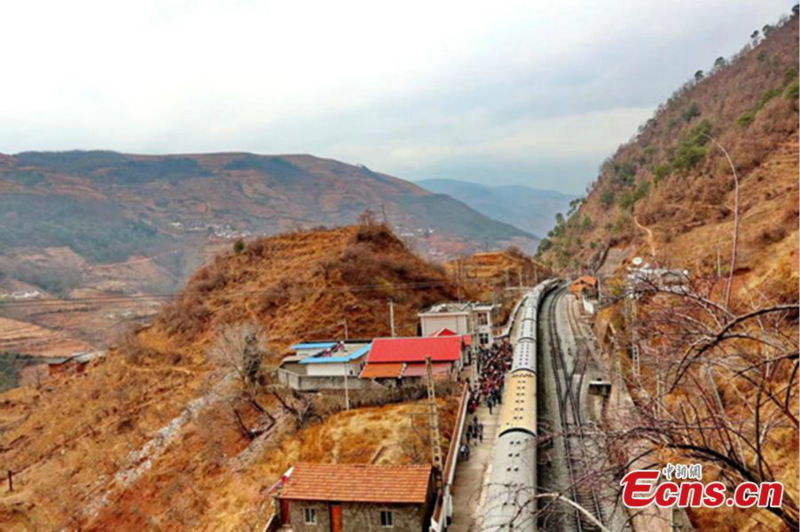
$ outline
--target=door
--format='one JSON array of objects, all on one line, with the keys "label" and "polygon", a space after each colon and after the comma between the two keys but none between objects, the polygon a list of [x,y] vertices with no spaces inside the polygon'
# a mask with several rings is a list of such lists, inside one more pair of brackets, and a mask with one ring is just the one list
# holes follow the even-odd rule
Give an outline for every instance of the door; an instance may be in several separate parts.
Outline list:
[{"label": "door", "polygon": [[290,504],[289,500],[281,499],[281,515],[283,524],[290,524]]},{"label": "door", "polygon": [[331,532],[343,532],[342,517],[342,510],[340,504],[333,504],[331,507]]}]

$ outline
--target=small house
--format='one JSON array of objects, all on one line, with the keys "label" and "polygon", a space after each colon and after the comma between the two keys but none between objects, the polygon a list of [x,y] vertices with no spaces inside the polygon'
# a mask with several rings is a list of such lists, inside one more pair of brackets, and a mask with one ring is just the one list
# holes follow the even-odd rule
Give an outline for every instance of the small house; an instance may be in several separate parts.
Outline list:
[{"label": "small house", "polygon": [[378,338],[374,340],[366,361],[366,365],[361,374],[361,379],[374,379],[384,383],[388,381],[410,378],[422,379],[427,375],[426,361],[429,357],[432,363],[434,376],[441,378],[452,378],[463,367],[468,340],[462,336],[446,335],[441,336],[393,338]]},{"label": "small house", "polygon": [[584,295],[591,298],[596,298],[598,294],[598,282],[595,277],[586,275],[574,280],[570,287],[570,291],[576,298],[580,298]]},{"label": "small house", "polygon": [[278,377],[280,382],[294,389],[302,391],[315,391],[329,389],[359,388],[358,377],[365,364],[366,357],[370,350],[371,343],[363,341],[338,341],[332,342],[300,343],[292,346],[295,354],[285,357],[281,362],[278,369]]},{"label": "small house", "polygon": [[298,463],[286,473],[273,492],[278,504],[279,517],[284,527],[295,532],[398,532],[425,532],[429,526],[435,494],[431,465],[391,466],[341,464]]}]

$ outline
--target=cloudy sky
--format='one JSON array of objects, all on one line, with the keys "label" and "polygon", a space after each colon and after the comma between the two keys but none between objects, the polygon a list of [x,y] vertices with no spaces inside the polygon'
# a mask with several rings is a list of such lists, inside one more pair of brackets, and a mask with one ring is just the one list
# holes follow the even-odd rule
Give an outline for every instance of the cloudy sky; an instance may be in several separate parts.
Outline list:
[{"label": "cloudy sky", "polygon": [[161,153],[245,150],[262,153],[308,153],[360,164],[407,179],[452,178],[494,184],[518,183],[578,193],[592,180],[601,161],[634,133],[655,107],[699,68],[707,69],[718,55],[730,56],[744,45],[752,31],[790,11],[789,0],[729,0],[459,1],[233,0],[24,0],[2,0],[0,111],[0,152],[101,148],[140,153]]}]

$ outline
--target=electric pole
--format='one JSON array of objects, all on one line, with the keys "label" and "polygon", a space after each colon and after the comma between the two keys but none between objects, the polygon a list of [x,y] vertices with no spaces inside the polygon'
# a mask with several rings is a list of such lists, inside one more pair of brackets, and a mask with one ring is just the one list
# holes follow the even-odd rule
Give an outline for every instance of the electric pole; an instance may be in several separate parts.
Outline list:
[{"label": "electric pole", "polygon": [[344,365],[344,376],[345,392],[345,396],[346,410],[349,411],[350,409],[349,396],[348,375],[350,370],[349,363],[346,362]]},{"label": "electric pole", "polygon": [[348,330],[348,324],[346,318],[343,322],[344,330],[344,336],[345,340],[348,340],[349,339]]},{"label": "electric pole", "polygon": [[389,305],[390,327],[391,333],[391,337],[395,337],[395,326],[394,307],[394,303],[392,299],[389,299],[388,303]]}]

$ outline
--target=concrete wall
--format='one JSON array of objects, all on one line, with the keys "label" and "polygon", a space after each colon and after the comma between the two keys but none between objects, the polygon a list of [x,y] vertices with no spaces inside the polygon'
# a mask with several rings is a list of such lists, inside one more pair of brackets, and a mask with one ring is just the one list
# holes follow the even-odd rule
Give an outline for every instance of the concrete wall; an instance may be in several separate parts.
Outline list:
[{"label": "concrete wall", "polygon": [[469,321],[466,314],[457,315],[451,314],[433,314],[421,316],[422,336],[429,336],[442,328],[446,328],[460,334],[470,334]]},{"label": "concrete wall", "polygon": [[366,358],[362,357],[355,361],[348,363],[343,362],[339,363],[326,363],[304,364],[305,371],[308,375],[315,376],[343,376],[346,369],[349,370],[348,375],[355,378],[360,374],[361,367]]},{"label": "concrete wall", "polygon": [[[345,380],[343,376],[323,376],[299,375],[280,369],[278,371],[278,378],[280,383],[300,391],[312,391],[338,389],[344,390],[345,385]],[[361,379],[356,376],[348,377],[347,382],[348,389],[352,390],[369,388],[373,386],[379,386],[366,379]]]},{"label": "concrete wall", "polygon": [[[422,532],[425,527],[429,505],[373,504],[344,502],[340,504],[342,511],[342,532]],[[291,501],[290,505],[291,525],[294,532],[332,532],[331,527],[330,503],[326,503],[306,501]],[[393,511],[394,524],[392,528],[382,527],[380,519],[381,511]],[[304,508],[312,508],[316,510],[317,525],[306,525],[304,518]]]}]

